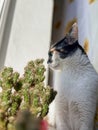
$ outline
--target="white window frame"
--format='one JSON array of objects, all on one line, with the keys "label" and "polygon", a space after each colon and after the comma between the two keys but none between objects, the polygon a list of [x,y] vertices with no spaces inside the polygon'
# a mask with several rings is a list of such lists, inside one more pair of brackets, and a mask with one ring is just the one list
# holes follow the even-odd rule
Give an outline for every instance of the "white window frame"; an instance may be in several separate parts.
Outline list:
[{"label": "white window frame", "polygon": [[0,0],[0,16],[1,16],[3,5],[5,0]]},{"label": "white window frame", "polygon": [[1,48],[1,47],[3,36],[5,25],[6,21],[9,8],[11,0],[0,0],[0,50]]}]

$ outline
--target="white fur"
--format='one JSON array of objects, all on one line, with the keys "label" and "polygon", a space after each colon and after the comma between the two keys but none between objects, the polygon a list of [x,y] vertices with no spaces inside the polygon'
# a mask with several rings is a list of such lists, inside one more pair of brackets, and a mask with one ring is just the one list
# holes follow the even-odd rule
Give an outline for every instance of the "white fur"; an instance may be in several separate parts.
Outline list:
[{"label": "white fur", "polygon": [[97,94],[98,80],[98,76],[92,65],[91,65],[87,56],[82,54],[81,50],[78,49],[73,55],[68,57],[64,59],[60,59],[60,58],[57,52],[54,55],[52,60],[54,61],[48,66],[54,70],[52,71],[57,71],[58,75],[59,75],[57,80],[56,78],[56,85],[54,89],[57,90],[58,93],[54,101],[50,106],[49,115],[48,113],[49,122],[51,125],[56,126],[57,130],[93,130],[94,126],[94,118],[96,109],[96,105],[97,97],[96,99]]}]

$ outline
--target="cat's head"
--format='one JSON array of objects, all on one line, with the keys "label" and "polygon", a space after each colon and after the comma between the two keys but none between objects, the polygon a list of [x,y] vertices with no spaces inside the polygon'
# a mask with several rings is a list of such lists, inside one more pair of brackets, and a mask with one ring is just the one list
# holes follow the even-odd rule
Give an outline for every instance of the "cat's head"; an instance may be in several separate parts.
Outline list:
[{"label": "cat's head", "polygon": [[80,46],[78,43],[78,28],[77,23],[74,23],[71,28],[69,32],[63,39],[56,43],[51,46],[49,52],[49,58],[47,64],[48,62],[49,66],[55,69],[59,69],[60,68],[60,64],[66,59],[64,58],[68,58],[68,57],[73,55]]}]

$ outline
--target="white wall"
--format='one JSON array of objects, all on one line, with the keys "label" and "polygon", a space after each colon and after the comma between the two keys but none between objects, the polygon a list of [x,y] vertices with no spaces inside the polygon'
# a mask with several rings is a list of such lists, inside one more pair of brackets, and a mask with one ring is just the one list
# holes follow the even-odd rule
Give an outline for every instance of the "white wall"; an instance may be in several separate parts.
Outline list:
[{"label": "white wall", "polygon": [[35,59],[38,58],[44,58],[45,60],[45,66],[46,64],[46,63],[48,55],[47,55],[49,47],[51,35],[52,16],[53,2],[52,0],[13,0],[11,3],[7,19],[5,29],[2,45],[0,52],[0,66],[2,67],[3,65],[7,66],[11,66],[16,70],[22,73],[23,72],[23,68],[29,60]]}]

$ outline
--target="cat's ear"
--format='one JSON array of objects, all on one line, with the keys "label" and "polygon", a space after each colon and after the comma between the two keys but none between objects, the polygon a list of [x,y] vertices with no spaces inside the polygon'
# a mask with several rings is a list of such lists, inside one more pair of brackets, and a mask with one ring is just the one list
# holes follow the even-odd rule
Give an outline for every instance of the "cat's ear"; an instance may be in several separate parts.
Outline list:
[{"label": "cat's ear", "polygon": [[69,44],[71,45],[76,41],[78,40],[78,27],[77,23],[74,23],[71,28],[68,34],[69,36]]}]

